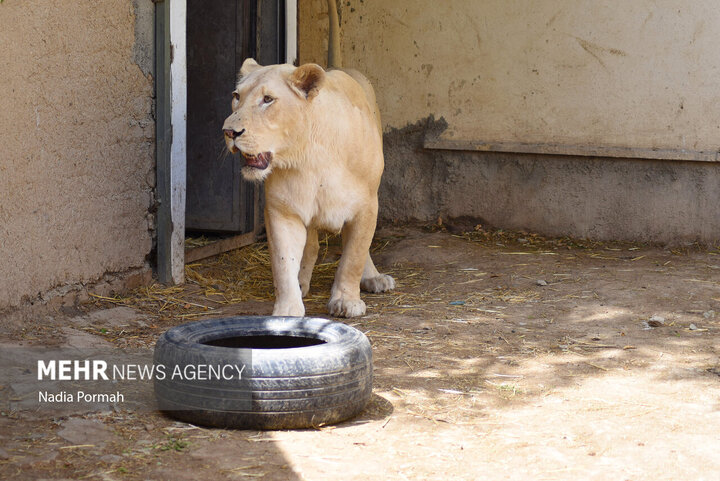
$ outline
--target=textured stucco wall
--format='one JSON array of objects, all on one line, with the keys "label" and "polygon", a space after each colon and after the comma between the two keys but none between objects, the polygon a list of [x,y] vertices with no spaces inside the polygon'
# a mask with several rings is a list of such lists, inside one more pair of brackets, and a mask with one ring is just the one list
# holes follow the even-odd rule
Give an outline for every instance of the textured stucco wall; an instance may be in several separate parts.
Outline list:
[{"label": "textured stucco wall", "polygon": [[[340,2],[344,64],[365,72],[376,88],[385,131],[386,170],[380,192],[380,217],[386,220],[432,219],[473,215],[499,227],[534,230],[545,234],[672,243],[697,240],[708,243],[720,241],[720,162],[685,162],[548,155],[529,155],[433,150],[422,147],[426,136],[474,141],[489,140],[550,143],[581,143],[624,147],[717,150],[720,126],[715,110],[718,76],[700,74],[720,66],[707,28],[713,20],[706,12],[715,5],[708,0],[693,2],[680,9],[671,9],[672,2],[646,2],[628,18],[611,15],[593,1],[559,5],[551,1],[534,2],[502,1],[479,2],[415,0],[344,0]],[[326,0],[310,0],[299,4],[299,61],[326,64],[327,34]],[[582,5],[602,10],[589,17]],[[557,63],[554,69],[543,69],[551,59]],[[543,17],[542,30],[535,23]]]},{"label": "textured stucco wall", "polygon": [[[675,0],[576,0],[568,3],[555,0],[394,0],[342,0],[343,50],[348,61],[365,69],[372,80],[385,85],[378,97],[389,125],[401,126],[427,117],[427,109],[450,124],[443,137],[455,140],[481,140],[487,142],[520,142],[621,147],[718,151],[720,130],[720,110],[713,107],[720,101],[720,58],[717,54],[716,32],[720,29],[717,0],[694,0],[686,3]],[[323,32],[323,17],[317,14],[301,39],[301,54],[308,53],[307,35]],[[300,4],[322,12],[328,7],[315,1]],[[320,46],[314,38],[311,45]]]},{"label": "textured stucco wall", "polygon": [[[141,0],[102,0],[84,3],[72,0],[5,0],[0,6],[0,83],[3,92],[0,102],[0,308],[16,305],[64,285],[93,282],[108,274],[147,268],[146,257],[152,249],[153,218],[149,213],[154,189],[154,122],[152,112],[153,79],[147,69],[153,57],[147,46],[147,31],[152,28],[152,9]],[[145,12],[140,20],[135,16],[136,9]]]}]

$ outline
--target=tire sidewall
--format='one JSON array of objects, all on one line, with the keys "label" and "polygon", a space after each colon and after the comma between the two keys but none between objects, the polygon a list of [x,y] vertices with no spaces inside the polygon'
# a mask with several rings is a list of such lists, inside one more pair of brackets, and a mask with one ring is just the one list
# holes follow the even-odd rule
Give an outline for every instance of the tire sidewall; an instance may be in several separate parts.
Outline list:
[{"label": "tire sidewall", "polygon": [[[186,324],[170,329],[158,339],[153,362],[165,365],[245,363],[243,383],[219,381],[200,386],[193,380],[155,379],[155,390],[160,409],[175,417],[186,421],[213,426],[270,429],[308,427],[339,422],[359,413],[368,402],[372,391],[372,350],[367,337],[360,331],[344,324],[320,318],[286,318],[255,316],[244,316],[203,321]],[[270,349],[231,348],[208,345],[208,341],[232,337],[253,335],[312,337],[323,340],[323,344],[301,347]]]}]

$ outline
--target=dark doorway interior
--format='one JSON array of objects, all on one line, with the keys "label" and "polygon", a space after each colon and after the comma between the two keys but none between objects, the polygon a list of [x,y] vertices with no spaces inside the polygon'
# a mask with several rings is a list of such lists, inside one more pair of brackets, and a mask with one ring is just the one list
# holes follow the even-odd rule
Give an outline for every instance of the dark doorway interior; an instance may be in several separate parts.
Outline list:
[{"label": "dark doorway interior", "polygon": [[285,58],[285,4],[284,0],[187,0],[187,173],[186,230],[234,234],[256,232],[261,222],[258,186],[245,182],[240,175],[241,161],[226,151],[221,130],[222,123],[230,111],[231,94],[242,62],[249,57],[256,58],[260,64],[282,63]]}]

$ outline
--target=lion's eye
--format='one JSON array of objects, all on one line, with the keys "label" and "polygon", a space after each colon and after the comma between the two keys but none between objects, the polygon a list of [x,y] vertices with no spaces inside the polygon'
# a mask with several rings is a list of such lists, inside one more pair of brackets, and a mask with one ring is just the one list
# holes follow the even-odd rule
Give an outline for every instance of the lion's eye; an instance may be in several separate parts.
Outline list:
[{"label": "lion's eye", "polygon": [[268,95],[265,95],[263,98],[263,103],[266,104],[270,104],[275,100],[272,96]]}]

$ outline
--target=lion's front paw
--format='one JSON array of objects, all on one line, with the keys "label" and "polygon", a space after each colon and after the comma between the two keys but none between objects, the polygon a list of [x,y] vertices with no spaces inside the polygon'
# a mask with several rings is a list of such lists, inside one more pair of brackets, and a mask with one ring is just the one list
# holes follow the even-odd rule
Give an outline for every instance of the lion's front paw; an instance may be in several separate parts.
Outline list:
[{"label": "lion's front paw", "polygon": [[305,309],[302,302],[283,302],[279,301],[275,303],[272,316],[276,316],[285,317],[285,316],[294,317],[303,317],[305,313]]},{"label": "lion's front paw", "polygon": [[375,277],[364,279],[361,280],[361,289],[367,292],[376,293],[384,292],[395,288],[395,282],[392,276],[382,274]]},{"label": "lion's front paw", "polygon": [[328,303],[328,308],[329,312],[332,316],[350,318],[364,315],[366,311],[366,304],[360,299],[349,299],[341,297],[340,298],[332,300]]}]

